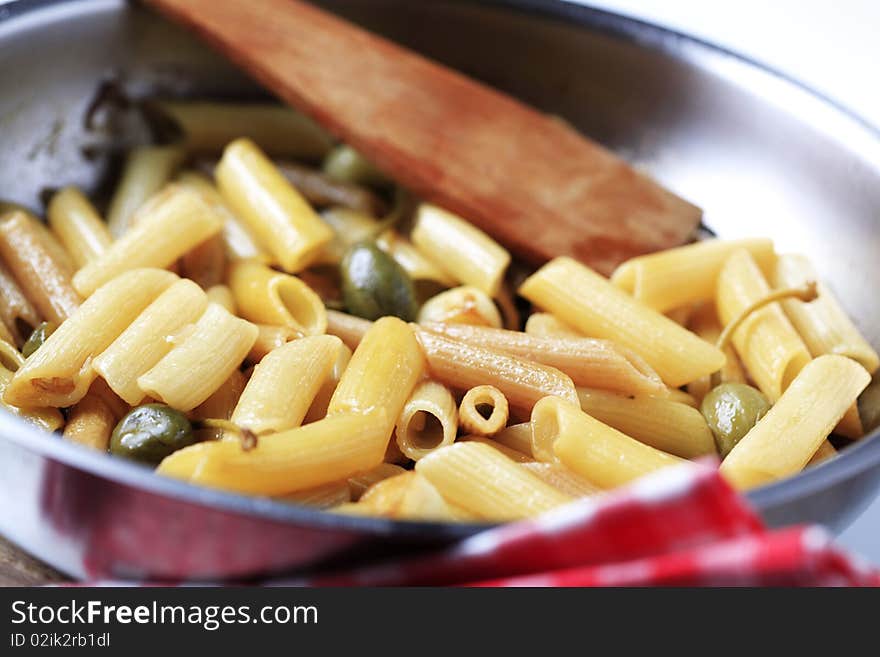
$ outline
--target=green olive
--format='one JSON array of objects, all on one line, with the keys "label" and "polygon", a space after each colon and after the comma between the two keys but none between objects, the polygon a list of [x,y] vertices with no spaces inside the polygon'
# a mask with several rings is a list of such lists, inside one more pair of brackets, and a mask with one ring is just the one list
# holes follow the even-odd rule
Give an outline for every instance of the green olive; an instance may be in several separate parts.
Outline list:
[{"label": "green olive", "polygon": [[723,459],[766,413],[771,406],[767,399],[760,391],[749,385],[737,383],[724,383],[711,390],[705,397],[701,405],[701,410],[714,436],[719,453]]},{"label": "green olive", "polygon": [[406,321],[413,321],[417,313],[416,295],[412,281],[400,265],[373,242],[361,242],[352,246],[346,253],[340,265],[342,284],[343,301],[349,313],[371,320],[390,315],[396,316]]},{"label": "green olive", "polygon": [[57,328],[55,324],[51,322],[42,322],[35,328],[22,347],[21,352],[23,357],[27,358],[34,353]]},{"label": "green olive", "polygon": [[121,419],[111,435],[110,450],[113,454],[152,465],[156,465],[167,456],[180,449],[197,442],[191,423],[183,413],[163,404],[151,403],[134,408]]},{"label": "green olive", "polygon": [[382,173],[369,161],[348,145],[341,145],[334,149],[327,155],[323,164],[323,170],[326,175],[336,181],[376,187],[387,187],[390,183],[389,179]]}]

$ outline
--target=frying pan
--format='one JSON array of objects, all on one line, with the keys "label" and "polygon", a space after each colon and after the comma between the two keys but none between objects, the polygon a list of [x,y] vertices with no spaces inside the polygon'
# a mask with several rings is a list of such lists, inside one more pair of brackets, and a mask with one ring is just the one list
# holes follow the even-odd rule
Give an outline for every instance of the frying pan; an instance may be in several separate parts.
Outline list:
[{"label": "frying pan", "polygon": [[[808,254],[872,343],[880,345],[880,266],[880,134],[853,114],[795,82],[752,61],[693,38],[630,19],[557,1],[334,0],[319,3],[361,24],[558,115],[652,173],[658,180],[706,209],[705,223],[722,237],[767,235],[783,250]],[[0,413],[0,532],[30,552],[73,577],[229,578],[309,568],[329,560],[364,560],[398,552],[434,548],[472,534],[484,526],[413,523],[332,515],[263,499],[237,496],[155,476],[146,468],[40,434],[6,413]],[[43,188],[71,184],[99,192],[114,164],[113,138],[84,129],[83,116],[99,82],[113,76],[133,95],[256,99],[264,92],[186,33],[139,7],[118,0],[18,1],[0,8],[0,197],[38,209]],[[875,435],[843,450],[839,457],[790,479],[751,492],[748,497],[771,526],[811,520],[840,531],[870,502],[880,484],[880,442]]]}]

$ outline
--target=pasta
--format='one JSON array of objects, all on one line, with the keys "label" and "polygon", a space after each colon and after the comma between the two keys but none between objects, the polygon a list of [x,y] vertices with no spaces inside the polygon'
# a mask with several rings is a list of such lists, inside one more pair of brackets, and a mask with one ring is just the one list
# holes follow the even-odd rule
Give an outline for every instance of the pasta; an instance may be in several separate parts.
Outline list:
[{"label": "pasta", "polygon": [[373,468],[350,476],[346,481],[350,491],[350,499],[357,502],[367,490],[375,484],[385,479],[407,472],[403,467],[390,463],[381,463]]},{"label": "pasta", "polygon": [[0,319],[8,335],[5,339],[20,346],[41,321],[38,313],[6,267],[0,262]]},{"label": "pasta", "polygon": [[557,464],[537,462],[521,463],[522,467],[548,484],[556,488],[562,492],[575,498],[594,495],[601,492],[600,488],[564,467]]},{"label": "pasta", "polygon": [[[311,404],[305,418],[304,423],[309,423],[325,417],[332,397],[351,359],[352,351],[343,344],[338,347],[335,360],[332,368]],[[389,443],[389,449],[395,444]],[[390,460],[387,455],[385,460]]]},{"label": "pasta", "polygon": [[370,321],[344,313],[333,310],[328,310],[326,314],[327,318],[327,332],[340,338],[351,349],[355,349],[372,324]]},{"label": "pasta", "polygon": [[258,331],[257,338],[246,358],[246,362],[253,364],[258,363],[269,353],[273,350],[278,348],[291,341],[302,337],[301,332],[288,326],[278,326],[262,324],[257,324]]},{"label": "pasta", "polygon": [[62,435],[64,439],[96,450],[107,451],[111,435],[117,419],[113,412],[100,395],[90,391],[85,397],[72,407]]},{"label": "pasta", "polygon": [[5,392],[14,374],[24,362],[17,350],[7,343],[0,342],[0,407],[10,413],[19,417],[28,423],[49,432],[55,432],[64,425],[64,419],[59,411],[55,408],[38,408],[32,407],[22,408],[9,403],[5,398]]},{"label": "pasta", "polygon": [[422,306],[419,312],[418,323],[438,322],[445,323],[478,325],[498,328],[502,327],[502,318],[491,298],[479,289],[467,286],[463,286],[447,290],[427,300]]},{"label": "pasta", "polygon": [[817,358],[805,366],[771,409],[732,450],[721,465],[721,472],[736,488],[747,489],[774,481],[798,472],[808,463],[847,410],[870,381],[870,376],[860,364],[843,356],[825,355]]},{"label": "pasta", "polygon": [[417,385],[406,402],[396,424],[396,442],[402,453],[411,459],[416,461],[437,449],[451,444],[455,439],[458,426],[458,415],[452,394],[444,385],[431,381],[423,381]]},{"label": "pasta", "polygon": [[529,335],[534,335],[540,337],[558,337],[579,338],[586,337],[575,329],[567,325],[550,313],[534,312],[527,320],[525,326],[525,333]]},{"label": "pasta", "polygon": [[[693,332],[706,341],[715,344],[722,334],[722,327],[714,303],[706,303],[691,315],[689,327]],[[732,343],[724,347],[726,362],[719,372],[720,382],[746,383],[746,376]],[[712,387],[710,376],[704,376],[687,384],[688,393],[698,400],[702,400]]]},{"label": "pasta", "polygon": [[509,412],[507,400],[499,390],[489,385],[480,385],[472,388],[465,393],[460,405],[459,412],[461,428],[468,433],[483,436],[491,436],[499,432],[506,426]]},{"label": "pasta", "polygon": [[47,209],[48,222],[51,229],[73,260],[74,264],[79,268],[95,260],[105,252],[112,242],[109,230],[87,198],[75,187],[66,187],[53,195]]},{"label": "pasta", "polygon": [[473,515],[447,502],[433,484],[423,475],[416,473],[407,482],[394,517],[410,520],[422,520],[455,522],[475,519]]},{"label": "pasta", "polygon": [[469,442],[476,442],[488,446],[504,455],[511,460],[518,463],[529,463],[534,461],[530,454],[510,447],[491,438],[479,435],[467,435],[459,438],[458,442],[462,443]]},{"label": "pasta", "polygon": [[276,498],[281,501],[321,509],[327,509],[348,503],[352,500],[347,482],[333,482],[312,488],[280,496]]},{"label": "pasta", "polygon": [[598,274],[569,258],[556,258],[527,279],[520,288],[520,294],[586,335],[613,340],[618,344],[640,355],[659,375],[664,382],[672,387],[677,387],[718,370],[726,362],[723,353],[667,318],[634,300]]}]

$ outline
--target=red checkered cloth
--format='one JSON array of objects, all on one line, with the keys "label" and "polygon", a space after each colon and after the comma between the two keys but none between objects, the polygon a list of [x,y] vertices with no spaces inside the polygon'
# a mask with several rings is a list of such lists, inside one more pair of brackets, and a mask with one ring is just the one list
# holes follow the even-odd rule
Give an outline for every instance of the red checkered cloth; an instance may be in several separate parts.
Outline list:
[{"label": "red checkered cloth", "polygon": [[437,554],[303,580],[272,580],[267,585],[350,586],[449,585],[488,586],[880,586],[880,571],[835,547],[828,533],[816,526],[799,526],[769,532],[744,498],[729,487],[714,467],[689,465],[665,470],[598,499],[585,499],[536,518],[494,528],[481,533]]}]

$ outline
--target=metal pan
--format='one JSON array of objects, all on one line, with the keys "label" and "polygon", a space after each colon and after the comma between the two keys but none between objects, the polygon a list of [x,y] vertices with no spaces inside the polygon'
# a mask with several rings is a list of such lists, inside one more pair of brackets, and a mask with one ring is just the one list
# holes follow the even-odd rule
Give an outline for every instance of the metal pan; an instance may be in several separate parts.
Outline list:
[{"label": "metal pan", "polygon": [[[639,22],[553,0],[489,2],[378,0],[336,0],[322,3],[352,19],[561,116],[650,171],[671,188],[705,207],[707,224],[722,236],[769,235],[782,249],[808,253],[874,344],[880,343],[880,310],[875,293],[880,284],[880,135],[840,106],[759,65],[700,41]],[[366,559],[379,554],[439,546],[476,532],[481,526],[408,523],[335,516],[279,503],[217,492],[154,476],[149,470],[39,434],[9,415],[0,414],[0,533],[73,577],[237,578],[310,566],[330,558]],[[0,196],[38,209],[40,189],[72,183],[93,190],[102,183],[112,157],[88,157],[96,137],[82,128],[82,116],[99,80],[112,74],[143,94],[227,97],[255,96],[261,90],[192,38],[142,9],[117,0],[79,0],[57,3],[22,0],[0,8]],[[840,530],[870,501],[880,483],[880,440],[865,439],[833,460],[789,480],[754,491],[749,497],[772,525],[815,520]]]}]

